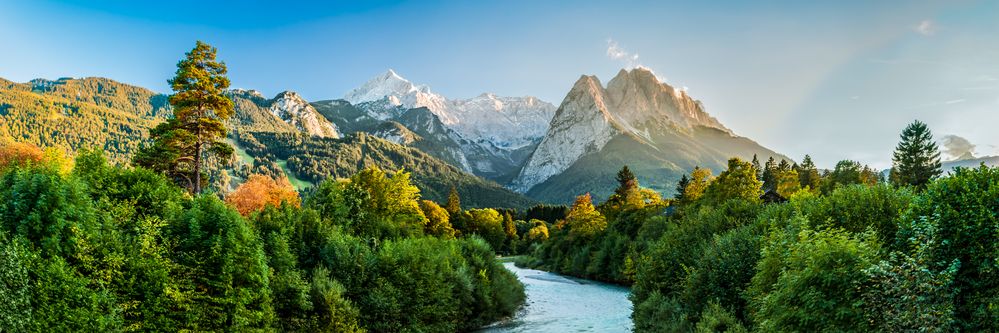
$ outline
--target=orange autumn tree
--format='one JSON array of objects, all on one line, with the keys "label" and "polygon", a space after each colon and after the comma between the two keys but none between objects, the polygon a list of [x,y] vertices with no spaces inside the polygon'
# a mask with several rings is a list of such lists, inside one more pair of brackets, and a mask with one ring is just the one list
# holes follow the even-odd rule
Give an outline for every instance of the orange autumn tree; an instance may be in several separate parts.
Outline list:
[{"label": "orange autumn tree", "polygon": [[226,202],[237,210],[242,215],[247,216],[252,213],[261,210],[268,205],[278,206],[283,202],[299,207],[300,205],[300,199],[297,193],[286,177],[281,177],[276,180],[268,176],[259,174],[253,174],[240,186],[226,197]]},{"label": "orange autumn tree", "polygon": [[66,151],[60,148],[50,147],[43,149],[30,143],[20,142],[15,141],[9,138],[0,136],[0,170],[13,166],[18,165],[22,166],[30,164],[44,164],[54,168],[62,174],[65,175],[72,171],[73,163],[72,157],[67,155]]},{"label": "orange autumn tree", "polygon": [[28,143],[16,142],[9,140],[0,140],[0,169],[3,169],[11,165],[30,163],[37,163],[42,161],[44,153],[43,150],[36,146]]}]

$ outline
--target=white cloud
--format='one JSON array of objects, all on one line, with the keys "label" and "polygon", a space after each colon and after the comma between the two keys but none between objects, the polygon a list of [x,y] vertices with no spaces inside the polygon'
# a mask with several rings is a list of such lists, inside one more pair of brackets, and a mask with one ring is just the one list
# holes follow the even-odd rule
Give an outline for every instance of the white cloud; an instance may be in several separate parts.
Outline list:
[{"label": "white cloud", "polygon": [[619,46],[617,42],[612,39],[608,39],[607,42],[608,45],[606,53],[609,58],[613,60],[621,61],[625,64],[627,68],[632,68],[640,66],[639,57],[638,53],[631,53]]},{"label": "white cloud", "polygon": [[927,19],[922,21],[912,29],[916,32],[924,36],[932,36],[937,31],[937,26],[935,22],[931,20]]},{"label": "white cloud", "polygon": [[944,135],[940,140],[941,147],[943,148],[944,153],[948,155],[953,159],[968,157],[974,157],[976,145],[972,144],[970,141],[963,137],[955,135]]},{"label": "white cloud", "polygon": [[949,105],[962,103],[966,101],[965,99],[953,99],[955,100],[950,100],[943,103]]}]

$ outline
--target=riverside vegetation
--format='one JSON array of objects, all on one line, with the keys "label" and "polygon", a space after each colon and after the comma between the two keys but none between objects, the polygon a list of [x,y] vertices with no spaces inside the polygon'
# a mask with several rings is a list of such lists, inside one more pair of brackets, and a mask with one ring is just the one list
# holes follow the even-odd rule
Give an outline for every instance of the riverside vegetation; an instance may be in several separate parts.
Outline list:
[{"label": "riverside vegetation", "polygon": [[995,241],[999,227],[999,169],[986,167],[958,169],[942,178],[938,151],[925,124],[916,121],[903,132],[888,179],[855,162],[842,161],[833,170],[820,173],[806,156],[802,164],[747,162],[732,158],[727,169],[713,178],[709,170],[696,169],[678,185],[676,198],[664,199],[641,187],[626,166],[618,175],[619,186],[609,200],[594,207],[588,195],[580,196],[562,221],[552,227],[549,241],[533,247],[531,256],[520,259],[518,265],[536,267],[570,275],[631,285],[635,330],[641,332],[854,332],[866,331],[975,332],[999,330],[999,247]]}]

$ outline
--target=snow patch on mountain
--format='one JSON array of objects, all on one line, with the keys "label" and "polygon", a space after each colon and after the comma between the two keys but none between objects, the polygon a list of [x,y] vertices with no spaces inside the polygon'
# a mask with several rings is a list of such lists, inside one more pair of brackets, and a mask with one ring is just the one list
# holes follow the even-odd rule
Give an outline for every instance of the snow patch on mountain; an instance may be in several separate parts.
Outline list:
[{"label": "snow patch on mountain", "polygon": [[461,160],[475,160],[470,164],[464,163],[465,169],[478,174],[500,172],[504,169],[514,168],[523,162],[524,154],[518,154],[519,150],[530,149],[542,139],[555,112],[556,106],[533,97],[502,97],[487,93],[468,99],[448,99],[430,90],[427,86],[414,84],[391,70],[374,78],[347,93],[344,99],[374,118],[381,120],[396,119],[408,110],[423,107],[429,110],[447,129],[453,140],[461,145],[465,156]]}]

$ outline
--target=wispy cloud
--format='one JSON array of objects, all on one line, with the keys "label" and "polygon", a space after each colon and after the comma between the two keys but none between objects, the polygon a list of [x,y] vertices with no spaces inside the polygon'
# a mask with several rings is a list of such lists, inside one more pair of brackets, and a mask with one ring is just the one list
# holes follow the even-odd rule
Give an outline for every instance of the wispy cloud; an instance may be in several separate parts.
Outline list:
[{"label": "wispy cloud", "polygon": [[962,103],[966,101],[965,99],[955,99],[953,100],[949,100],[945,102],[944,103],[944,104],[949,105]]},{"label": "wispy cloud", "polygon": [[622,47],[615,41],[612,39],[607,39],[607,49],[606,53],[609,58],[613,60],[620,61],[625,64],[626,68],[631,68],[635,67],[640,66],[639,58],[639,54],[629,52]]},{"label": "wispy cloud", "polygon": [[963,137],[955,135],[945,135],[940,139],[940,143],[943,148],[944,153],[955,159],[965,157],[974,157],[976,145],[972,144],[970,141]]},{"label": "wispy cloud", "polygon": [[915,26],[913,28],[914,31],[924,36],[931,36],[935,34],[937,30],[937,24],[931,20],[927,19],[920,22]]}]

